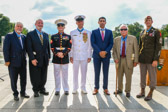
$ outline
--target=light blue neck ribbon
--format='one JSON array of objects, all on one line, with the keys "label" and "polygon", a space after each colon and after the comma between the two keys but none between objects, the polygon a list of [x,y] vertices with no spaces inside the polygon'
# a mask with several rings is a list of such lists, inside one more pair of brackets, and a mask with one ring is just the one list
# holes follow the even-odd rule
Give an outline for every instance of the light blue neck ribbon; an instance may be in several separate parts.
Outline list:
[{"label": "light blue neck ribbon", "polygon": [[39,35],[42,35],[44,33],[40,32],[37,28],[36,30]]},{"label": "light blue neck ribbon", "polygon": [[80,30],[78,27],[77,29],[80,33],[85,29],[83,28]]},{"label": "light blue neck ribbon", "polygon": [[146,31],[147,33],[151,30],[152,26]]},{"label": "light blue neck ribbon", "polygon": [[20,33],[19,35],[15,30],[15,32],[17,36],[17,37],[21,37],[22,34]]}]

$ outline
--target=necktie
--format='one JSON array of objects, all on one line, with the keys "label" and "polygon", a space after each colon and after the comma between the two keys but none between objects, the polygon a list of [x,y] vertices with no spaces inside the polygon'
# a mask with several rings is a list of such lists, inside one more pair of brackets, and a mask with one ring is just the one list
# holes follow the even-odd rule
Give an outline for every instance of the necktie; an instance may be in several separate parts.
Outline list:
[{"label": "necktie", "polygon": [[125,57],[125,40],[123,40],[122,51],[122,55],[120,56]]},{"label": "necktie", "polygon": [[23,46],[21,38],[22,37],[18,37],[19,40],[22,48],[23,50]]},{"label": "necktie", "polygon": [[40,35],[40,39],[42,46],[43,44],[43,38],[41,33]]},{"label": "necktie", "polygon": [[104,29],[101,29],[101,34],[103,42],[104,40]]}]

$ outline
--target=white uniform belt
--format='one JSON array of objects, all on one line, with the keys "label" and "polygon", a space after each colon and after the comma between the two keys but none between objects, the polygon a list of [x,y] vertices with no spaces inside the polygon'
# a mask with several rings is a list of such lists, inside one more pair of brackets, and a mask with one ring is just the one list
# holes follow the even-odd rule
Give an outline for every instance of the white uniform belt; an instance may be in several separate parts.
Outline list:
[{"label": "white uniform belt", "polygon": [[61,47],[60,49],[60,47],[56,47],[56,50],[65,50],[65,47]]}]

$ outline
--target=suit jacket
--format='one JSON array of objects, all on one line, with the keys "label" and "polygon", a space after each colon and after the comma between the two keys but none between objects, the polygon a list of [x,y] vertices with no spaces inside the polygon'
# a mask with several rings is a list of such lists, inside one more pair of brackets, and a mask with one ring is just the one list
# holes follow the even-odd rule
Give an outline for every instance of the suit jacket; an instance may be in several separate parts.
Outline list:
[{"label": "suit jacket", "polygon": [[51,57],[50,54],[50,46],[49,41],[48,34],[44,32],[42,32],[43,34],[43,45],[42,45],[39,37],[36,31],[37,30],[34,30],[32,31],[27,34],[26,41],[26,47],[30,62],[31,61],[35,59],[38,61],[37,65],[38,67],[42,67],[43,65],[48,66],[50,57]]},{"label": "suit jacket", "polygon": [[113,46],[113,35],[111,30],[105,29],[105,35],[104,42],[102,39],[99,28],[97,29],[92,31],[91,38],[91,44],[93,48],[93,58],[101,58],[99,54],[100,51],[106,51],[107,53],[106,58],[111,58],[111,54],[110,52]]},{"label": "suit jacket", "polygon": [[19,38],[17,36],[15,31],[12,33],[10,33],[6,35],[3,46],[3,50],[4,58],[5,62],[10,62],[10,66],[17,67],[27,66],[26,65],[26,56],[25,41],[25,36],[23,35],[21,35],[22,42],[23,48],[22,48]]},{"label": "suit jacket", "polygon": [[[126,59],[127,65],[129,68],[133,68],[133,64],[134,62],[138,62],[138,54],[139,56],[138,49],[138,45],[136,37],[131,35],[129,35],[127,36],[127,40],[126,44],[127,42],[126,49]],[[113,59],[115,60],[119,60],[120,62],[120,56],[121,40],[121,36],[119,36],[114,39],[113,54]]]}]

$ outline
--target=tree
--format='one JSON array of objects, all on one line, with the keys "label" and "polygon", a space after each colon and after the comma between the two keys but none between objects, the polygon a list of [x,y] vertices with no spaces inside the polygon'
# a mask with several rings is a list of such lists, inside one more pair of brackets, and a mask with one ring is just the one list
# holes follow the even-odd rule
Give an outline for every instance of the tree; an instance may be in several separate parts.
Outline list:
[{"label": "tree", "polygon": [[119,29],[120,25],[114,28],[116,29],[113,31],[113,36],[114,38],[118,36],[120,36],[120,30]]},{"label": "tree", "polygon": [[0,44],[1,42],[1,36],[3,36],[7,34],[10,30],[11,26],[10,19],[8,17],[4,16],[2,15],[4,14],[0,14]]},{"label": "tree", "polygon": [[130,24],[128,25],[129,31],[128,29],[128,34],[132,35],[136,37],[139,43],[139,39],[140,33],[144,28],[143,25],[142,25],[137,22],[136,22],[132,24]]}]

